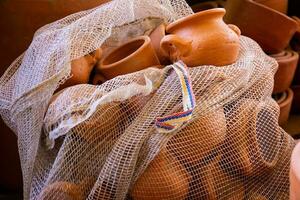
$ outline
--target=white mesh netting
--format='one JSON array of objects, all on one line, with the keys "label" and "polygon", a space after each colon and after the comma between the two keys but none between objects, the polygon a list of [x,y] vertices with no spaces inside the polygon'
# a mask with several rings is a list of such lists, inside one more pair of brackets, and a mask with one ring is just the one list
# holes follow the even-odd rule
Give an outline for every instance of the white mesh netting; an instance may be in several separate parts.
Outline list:
[{"label": "white mesh netting", "polygon": [[182,107],[181,84],[175,72],[168,67],[163,69],[150,68],[135,73],[117,77],[98,86],[85,84],[70,87],[53,96],[54,91],[70,76],[70,61],[89,53],[103,45],[108,47],[116,46],[126,38],[146,34],[161,22],[170,22],[192,13],[186,2],[179,0],[116,0],[93,9],[74,14],[38,30],[29,49],[14,62],[0,80],[0,112],[3,119],[17,135],[24,182],[24,199],[287,199],[289,187],[288,177],[290,156],[295,142],[278,125],[279,107],[271,97],[273,85],[273,77],[277,67],[276,61],[264,54],[258,45],[249,38],[241,37],[241,48],[239,58],[236,63],[224,67],[204,66],[189,68],[189,72],[197,105],[194,111],[192,120],[185,126],[167,134],[159,132],[155,127],[155,118],[181,111]]}]

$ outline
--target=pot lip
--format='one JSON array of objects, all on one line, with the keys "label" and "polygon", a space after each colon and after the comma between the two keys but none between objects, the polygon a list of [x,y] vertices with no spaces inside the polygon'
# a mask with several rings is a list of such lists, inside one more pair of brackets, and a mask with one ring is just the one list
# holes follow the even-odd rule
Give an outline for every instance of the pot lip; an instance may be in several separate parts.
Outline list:
[{"label": "pot lip", "polygon": [[279,98],[277,102],[278,103],[280,108],[284,107],[292,102],[293,96],[293,91],[289,88],[283,93],[286,93],[286,95],[281,95],[283,96]]},{"label": "pot lip", "polygon": [[[151,41],[149,37],[150,36],[138,36],[124,43],[118,47],[116,48],[108,54],[104,56],[100,63],[99,68],[100,71],[104,69],[104,70],[107,69],[115,67],[121,63],[125,60],[129,59],[133,57],[137,54],[148,45],[149,45]],[[108,64],[104,64],[104,62],[109,56],[118,51],[123,47],[129,44],[140,40],[141,40],[145,41],[143,43],[137,50],[123,58],[115,62]]]},{"label": "pot lip", "polygon": [[[280,55],[279,54],[281,53],[276,54],[272,55],[269,55],[274,58],[279,62],[286,62],[295,61],[293,60],[297,61],[299,57],[298,53],[292,50],[282,50],[284,51],[281,51],[285,53],[282,55]],[[278,54],[280,56],[275,56]]]},{"label": "pot lip", "polygon": [[179,19],[173,22],[168,25],[167,24],[166,31],[167,32],[172,32],[172,30],[176,28],[179,25],[186,21],[188,21],[197,17],[208,14],[215,13],[221,13],[225,14],[226,12],[224,8],[212,8],[214,9],[210,9],[198,12],[187,16]]}]

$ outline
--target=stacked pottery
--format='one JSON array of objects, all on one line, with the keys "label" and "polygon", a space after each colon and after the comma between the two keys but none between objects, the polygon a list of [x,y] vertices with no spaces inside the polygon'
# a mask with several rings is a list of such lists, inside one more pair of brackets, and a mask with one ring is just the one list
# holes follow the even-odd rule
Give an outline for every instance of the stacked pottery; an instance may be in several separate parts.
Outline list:
[{"label": "stacked pottery", "polygon": [[274,83],[273,96],[277,101],[280,107],[279,125],[283,125],[287,123],[293,97],[293,91],[289,89],[293,80],[296,69],[299,56],[297,52],[290,50],[286,50],[293,36],[297,30],[297,21],[286,15],[288,2],[287,0],[229,0],[226,5],[227,13],[225,17],[225,21],[237,25],[241,30],[243,34],[255,40],[267,54],[276,59],[278,63],[278,69],[274,78]]}]

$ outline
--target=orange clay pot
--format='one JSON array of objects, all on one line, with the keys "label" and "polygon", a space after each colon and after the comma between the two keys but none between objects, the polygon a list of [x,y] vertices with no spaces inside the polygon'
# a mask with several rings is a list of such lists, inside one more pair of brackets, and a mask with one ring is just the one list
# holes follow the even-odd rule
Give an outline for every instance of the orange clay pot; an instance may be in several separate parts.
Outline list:
[{"label": "orange clay pot", "polygon": [[296,69],[299,57],[297,52],[284,50],[284,51],[278,54],[269,55],[274,58],[275,58],[278,63],[278,69],[274,77],[274,84],[273,93],[279,93],[283,92],[288,89],[291,85]]},{"label": "orange clay pot", "polygon": [[130,194],[133,200],[158,200],[162,199],[167,200],[181,200],[186,199],[189,189],[189,184],[190,176],[184,167],[180,163],[180,162],[173,157],[166,150],[162,150],[151,162],[141,176],[136,181]]},{"label": "orange clay pot", "polygon": [[161,64],[162,64],[166,65],[170,63],[169,58],[163,54],[160,48],[160,43],[162,39],[165,35],[165,31],[166,27],[165,24],[160,24],[158,27],[153,30],[149,36],[151,40],[151,43]]},{"label": "orange clay pot", "polygon": [[240,32],[239,28],[233,25],[228,25],[224,23],[223,18],[225,14],[225,9],[221,8],[216,8],[196,13],[180,19],[168,25],[166,31],[171,35],[166,35],[161,42],[161,48],[165,55],[169,55],[170,59],[174,62],[181,59],[187,66],[192,67],[203,65],[214,65],[219,66],[231,64],[235,62],[238,56],[240,46],[239,41]]},{"label": "orange clay pot", "polygon": [[300,189],[299,191],[300,185],[300,143],[298,143],[294,149],[291,157],[290,172],[290,200],[296,200],[300,199]]},{"label": "orange clay pot", "polygon": [[122,45],[114,50],[108,54],[101,60],[100,65],[97,66],[99,71],[104,75],[106,79],[111,79],[117,76],[135,72],[155,65],[160,65],[159,60],[156,55],[154,48],[152,47],[150,38],[147,36],[140,36]]},{"label": "orange clay pot", "polygon": [[278,11],[285,14],[287,13],[288,4],[288,0],[255,0],[256,2],[261,4]]},{"label": "orange clay pot", "polygon": [[66,182],[60,181],[62,182],[56,182],[45,187],[40,194],[38,198],[40,200],[51,200],[55,199],[74,200],[84,200],[83,193],[78,185],[74,184],[75,183]]},{"label": "orange clay pot", "polygon": [[93,68],[100,59],[102,54],[102,49],[99,48],[93,52],[77,59],[73,60],[71,63],[71,75],[72,75],[64,84],[60,86],[58,90],[60,90],[64,88],[79,84],[84,84],[89,82],[89,79]]},{"label": "orange clay pot", "polygon": [[[226,133],[226,121],[224,112],[222,107],[204,116],[200,117],[196,120],[183,129],[170,140],[167,146],[168,150],[174,154],[180,162],[187,164],[189,166],[195,166],[199,161],[205,157],[209,156],[210,153],[220,145],[222,144],[225,139]],[[207,145],[202,145],[205,143]]]}]

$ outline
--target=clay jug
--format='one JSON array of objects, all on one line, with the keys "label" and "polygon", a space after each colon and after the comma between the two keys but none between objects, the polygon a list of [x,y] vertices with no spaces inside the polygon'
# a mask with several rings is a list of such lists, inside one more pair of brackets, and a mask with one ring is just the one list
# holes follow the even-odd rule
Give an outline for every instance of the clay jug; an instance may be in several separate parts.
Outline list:
[{"label": "clay jug", "polygon": [[171,60],[174,62],[181,59],[187,66],[192,67],[203,65],[214,65],[219,66],[231,64],[235,62],[238,56],[239,50],[239,40],[240,32],[239,28],[234,25],[228,25],[224,23],[223,18],[225,14],[225,9],[221,8],[217,8],[199,12],[180,19],[170,24],[166,27],[166,31],[171,34],[165,36],[160,43],[162,51],[167,55],[169,55]]}]

